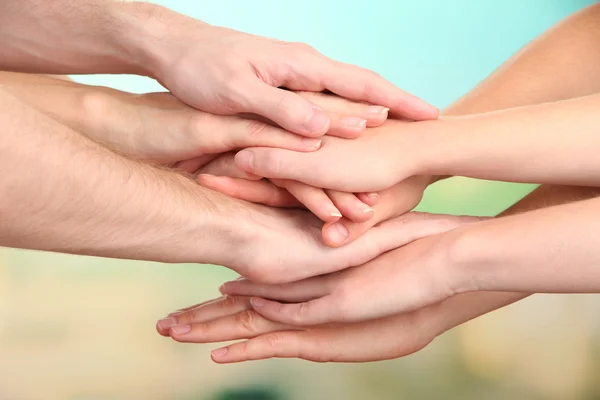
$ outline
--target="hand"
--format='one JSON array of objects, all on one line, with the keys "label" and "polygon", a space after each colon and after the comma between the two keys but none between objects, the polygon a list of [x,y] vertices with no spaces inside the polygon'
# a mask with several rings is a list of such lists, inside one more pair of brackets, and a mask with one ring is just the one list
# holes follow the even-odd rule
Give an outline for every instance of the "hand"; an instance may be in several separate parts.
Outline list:
[{"label": "hand", "polygon": [[[165,164],[170,164],[185,160],[180,169],[188,169],[191,163],[195,169],[211,160],[220,153],[244,147],[260,145],[281,147],[297,151],[313,151],[319,148],[320,140],[300,137],[261,121],[233,116],[218,116],[198,111],[184,104],[168,93],[156,93],[136,95],[110,89],[84,85],[43,76],[2,72],[0,76],[0,82],[7,91],[60,122],[120,152],[138,159],[150,160]],[[385,109],[378,108],[378,113],[371,112],[374,108],[363,104],[354,103],[319,94],[299,93],[325,109],[333,119],[330,134],[356,138],[367,126],[378,126],[388,117]],[[344,112],[359,122],[357,126],[346,126],[338,111]]]},{"label": "hand", "polygon": [[[412,234],[424,238],[385,254],[361,266],[322,276],[313,277],[302,281],[279,285],[256,284],[248,280],[238,280],[226,283],[221,288],[221,293],[229,295],[260,296],[252,299],[252,305],[257,312],[270,320],[295,325],[313,325],[331,322],[353,322],[384,317],[397,313],[410,311],[436,303],[454,295],[449,257],[444,235],[440,234],[460,226],[482,220],[477,217],[457,217],[428,215],[434,222],[425,223],[418,226],[422,231]],[[265,298],[278,300],[293,304],[282,304]]]},{"label": "hand", "polygon": [[331,248],[322,243],[321,234],[322,223],[314,215],[307,211],[278,209],[245,203],[244,207],[232,207],[226,217],[231,229],[235,229],[236,244],[228,251],[223,253],[216,263],[230,268],[252,281],[272,284],[290,282],[328,273],[363,264],[388,251],[404,245],[422,237],[434,234],[447,228],[446,217],[428,217],[427,214],[412,213],[380,223],[352,243],[340,248]]},{"label": "hand", "polygon": [[[411,210],[418,205],[427,186],[432,182],[433,178],[426,176],[413,176],[379,193],[365,193],[353,194],[328,190],[320,192],[329,197],[324,199],[320,194],[314,195],[319,189],[293,181],[296,196],[303,199],[306,207],[323,221],[333,221],[324,225],[322,232],[324,243],[332,247],[338,247],[350,243],[379,222],[402,215]],[[304,206],[288,190],[279,187],[265,180],[256,180],[232,164],[233,157],[231,153],[220,157],[199,170],[198,181],[202,185],[233,197],[252,202],[277,207],[300,207]],[[336,207],[345,218],[329,220],[331,207]],[[365,210],[374,210],[370,218],[364,221]],[[377,218],[371,217],[377,214]]]},{"label": "hand", "polygon": [[427,150],[427,144],[421,140],[424,131],[434,124],[438,124],[442,121],[413,122],[397,121],[392,120],[379,127],[367,130],[364,134],[353,140],[324,136],[321,150],[311,154],[307,154],[279,149],[257,148],[245,149],[237,154],[235,159],[237,167],[245,172],[272,179],[286,179],[293,180],[317,187],[347,192],[373,192],[386,189],[408,177],[423,173],[421,161]]},{"label": "hand", "polygon": [[160,18],[152,18],[155,24],[149,30],[153,36],[148,74],[156,78],[178,98],[193,107],[210,113],[226,115],[242,113],[250,113],[263,116],[291,132],[312,137],[326,134],[330,125],[330,118],[310,101],[296,94],[279,88],[317,92],[328,90],[342,97],[386,107],[399,116],[416,120],[437,118],[438,110],[415,97],[404,92],[373,72],[331,60],[305,44],[287,43],[214,26],[162,9]]},{"label": "hand", "polygon": [[425,347],[439,334],[444,330],[444,315],[437,315],[435,306],[410,313],[397,315],[383,319],[359,323],[345,324],[331,324],[301,327],[288,325],[268,320],[253,310],[248,297],[238,296],[226,296],[175,312],[157,323],[157,331],[164,336],[170,336],[179,342],[196,343],[209,343],[245,339],[249,339],[212,352],[212,359],[218,363],[228,363],[271,358],[300,358],[311,361],[322,362],[361,362],[391,359],[409,355]]}]

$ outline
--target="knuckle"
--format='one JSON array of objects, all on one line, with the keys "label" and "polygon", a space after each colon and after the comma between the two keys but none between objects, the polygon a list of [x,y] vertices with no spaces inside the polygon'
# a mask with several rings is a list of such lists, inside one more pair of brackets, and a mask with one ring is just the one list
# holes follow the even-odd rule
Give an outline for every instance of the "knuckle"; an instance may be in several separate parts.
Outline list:
[{"label": "knuckle", "polygon": [[247,332],[256,332],[256,315],[255,311],[251,310],[245,310],[235,315],[236,324],[241,327]]},{"label": "knuckle", "polygon": [[274,332],[268,334],[264,336],[264,340],[266,344],[269,348],[274,350],[277,349],[284,340],[284,335],[280,332]]},{"label": "knuckle", "polygon": [[235,296],[229,296],[227,294],[219,304],[219,307],[223,309],[228,309],[236,307],[238,305],[240,301],[239,297]]},{"label": "knuckle", "polygon": [[290,45],[296,52],[301,53],[311,53],[313,54],[317,52],[315,48],[312,46],[306,43],[302,42],[291,42]]},{"label": "knuckle", "polygon": [[236,345],[236,352],[239,354],[247,354],[249,349],[248,350],[248,345],[246,341],[242,342],[241,342]]},{"label": "knuckle", "polygon": [[257,120],[247,120],[246,124],[246,128],[247,134],[250,138],[256,139],[264,136],[265,132],[269,129],[270,125],[265,122]]},{"label": "knuckle", "polygon": [[310,303],[308,302],[302,302],[304,303],[300,303],[295,309],[294,312],[291,316],[293,321],[297,323],[300,323],[304,321],[309,316],[310,310]]}]

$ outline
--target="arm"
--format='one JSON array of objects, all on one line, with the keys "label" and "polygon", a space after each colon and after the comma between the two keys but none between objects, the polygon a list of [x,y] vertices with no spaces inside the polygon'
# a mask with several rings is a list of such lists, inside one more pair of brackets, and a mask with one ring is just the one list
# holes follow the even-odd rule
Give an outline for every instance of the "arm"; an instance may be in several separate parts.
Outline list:
[{"label": "arm", "polygon": [[[597,186],[599,165],[594,151],[599,141],[597,111],[600,106],[599,95],[592,95],[600,90],[600,75],[597,71],[600,55],[597,49],[600,42],[600,6],[594,5],[567,19],[529,45],[473,91],[450,108],[447,117],[437,120],[410,124],[391,120],[386,126],[369,131],[374,135],[351,143],[330,138],[321,151],[311,156],[302,156],[288,152],[257,149],[241,153],[237,160],[239,168],[269,177],[295,179],[309,184],[340,190],[381,190],[412,174],[462,175],[488,179]],[[334,160],[326,171],[322,159]],[[504,111],[489,112],[499,108],[524,106]],[[363,157],[365,153],[378,155],[377,159]],[[575,96],[581,97],[575,100],[557,101]],[[541,102],[556,102],[551,104],[534,104]],[[248,162],[253,155],[253,166]],[[455,116],[478,113],[472,116]]]},{"label": "arm", "polygon": [[184,176],[120,157],[30,108],[4,92],[0,92],[0,123],[2,139],[0,143],[0,168],[5,172],[0,179],[0,212],[2,223],[0,230],[0,244],[4,246],[113,257],[175,262],[218,261],[219,256],[214,249],[220,239],[227,237],[227,221],[219,219],[223,211],[220,196],[198,187]]},{"label": "arm", "polygon": [[[328,131],[331,122],[328,116],[308,100],[277,87],[283,86],[317,92],[328,89],[344,97],[379,105],[373,112],[387,114],[387,108],[409,118],[420,119],[436,118],[438,113],[435,108],[402,91],[372,72],[330,60],[306,45],[286,43],[213,26],[150,3],[107,0],[28,0],[16,1],[2,0],[0,4],[0,70],[59,74],[76,73],[129,73],[153,77],[184,102],[198,109],[216,114],[254,113],[265,117],[290,131],[307,136],[320,136]],[[364,128],[359,120],[349,118],[347,122],[357,129]]]}]

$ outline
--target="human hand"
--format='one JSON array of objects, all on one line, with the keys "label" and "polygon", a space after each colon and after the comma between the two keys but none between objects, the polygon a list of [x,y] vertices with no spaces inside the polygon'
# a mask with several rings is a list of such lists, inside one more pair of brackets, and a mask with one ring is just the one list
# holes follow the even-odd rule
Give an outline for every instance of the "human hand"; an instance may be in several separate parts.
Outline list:
[{"label": "human hand", "polygon": [[375,105],[388,107],[394,115],[416,120],[433,119],[438,117],[438,110],[419,99],[397,88],[375,73],[358,67],[331,60],[305,44],[284,42],[209,25],[165,9],[159,10],[153,9],[151,20],[153,25],[146,30],[153,36],[151,43],[147,50],[147,74],[155,78],[181,100],[197,109],[215,114],[228,115],[242,113],[250,113],[263,116],[289,131],[302,135],[313,137],[325,134],[330,127],[330,118],[309,100],[279,87],[295,90],[318,92],[328,90],[342,97]]},{"label": "human hand", "polygon": [[181,310],[157,322],[157,329],[160,334],[185,343],[210,343],[244,339],[249,339],[211,352],[211,358],[218,363],[229,363],[272,358],[298,358],[318,362],[362,362],[392,359],[411,354],[423,348],[444,330],[444,316],[436,313],[433,307],[382,319],[357,323],[335,323],[316,326],[294,326],[271,321],[252,310],[249,297],[237,296],[226,296]]},{"label": "human hand", "polygon": [[[379,257],[363,265],[326,275],[313,277],[302,281],[278,285],[257,284],[245,279],[228,282],[221,287],[221,292],[228,295],[261,296],[252,298],[252,304],[256,312],[273,321],[296,325],[313,325],[331,322],[353,322],[384,317],[397,313],[410,311],[436,303],[454,295],[455,286],[449,246],[443,233],[463,225],[481,221],[480,217],[460,217],[424,215],[418,227],[424,231],[412,234],[423,238]],[[293,304],[285,304],[267,299],[274,299]]]},{"label": "human hand", "polygon": [[388,188],[410,176],[422,174],[425,170],[423,161],[428,154],[427,142],[423,138],[423,133],[434,126],[438,128],[442,121],[409,122],[396,120],[390,120],[381,126],[368,130],[359,137],[353,140],[331,137],[324,137],[321,149],[311,154],[307,154],[279,149],[253,148],[242,150],[236,156],[235,161],[238,168],[246,172],[271,179],[289,179],[317,187],[347,192],[374,192]]},{"label": "human hand", "polygon": [[[350,243],[378,223],[401,215],[413,209],[420,201],[424,191],[434,178],[426,176],[413,176],[379,193],[363,193],[355,194],[315,188],[296,181],[286,181],[295,190],[291,193],[285,187],[279,187],[266,180],[258,180],[237,168],[233,163],[233,154],[229,153],[218,158],[199,170],[198,181],[202,185],[230,196],[255,203],[268,205],[274,207],[306,207],[317,216],[328,223],[323,226],[322,233],[324,242],[331,247],[338,247]],[[337,210],[344,218],[328,218]],[[373,210],[370,216],[365,210]],[[304,204],[297,200],[302,199]],[[372,218],[375,214],[378,218]]]},{"label": "human hand", "polygon": [[[195,169],[211,160],[220,153],[252,145],[278,146],[297,151],[313,151],[319,148],[320,140],[302,137],[272,126],[264,121],[236,116],[218,116],[198,111],[182,103],[169,93],[155,93],[136,95],[106,88],[85,85],[44,76],[1,72],[0,82],[7,91],[60,122],[122,153],[139,159],[150,160],[169,165],[186,159],[180,166],[184,169],[192,163]],[[379,126],[387,117],[387,111],[383,108],[345,101],[321,94],[299,93],[322,107],[331,117],[332,123],[329,134],[355,138],[368,126]],[[359,122],[357,126],[346,126],[340,112],[350,115]]]},{"label": "human hand", "polygon": [[301,210],[285,210],[244,203],[244,207],[232,207],[228,215],[228,219],[235,230],[236,246],[223,253],[215,263],[228,267],[254,282],[273,284],[291,282],[336,271],[363,264],[388,251],[397,248],[420,238],[448,229],[447,217],[437,217],[419,213],[410,213],[381,223],[368,230],[365,234],[348,245],[337,248],[328,247],[321,240],[322,223],[312,213]]}]

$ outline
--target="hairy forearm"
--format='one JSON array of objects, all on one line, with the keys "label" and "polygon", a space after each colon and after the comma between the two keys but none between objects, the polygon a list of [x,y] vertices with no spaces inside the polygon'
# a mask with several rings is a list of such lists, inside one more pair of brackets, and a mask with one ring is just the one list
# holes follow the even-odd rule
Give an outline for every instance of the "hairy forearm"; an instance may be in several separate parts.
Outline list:
[{"label": "hairy forearm", "polygon": [[229,230],[220,215],[221,202],[217,195],[201,188],[183,176],[121,157],[28,107],[9,94],[0,92],[0,121],[2,139],[0,143],[0,167],[4,172],[0,178],[0,245],[4,246],[102,256],[172,262],[217,262],[219,255],[214,242],[228,237]]},{"label": "hairy forearm", "polygon": [[107,0],[27,0],[15,1],[1,0],[0,5],[0,70],[58,74],[117,73],[129,73],[143,75],[152,75],[152,68],[159,62],[161,49],[165,48],[164,43],[158,41],[172,19],[186,18],[165,8],[148,3]]}]

